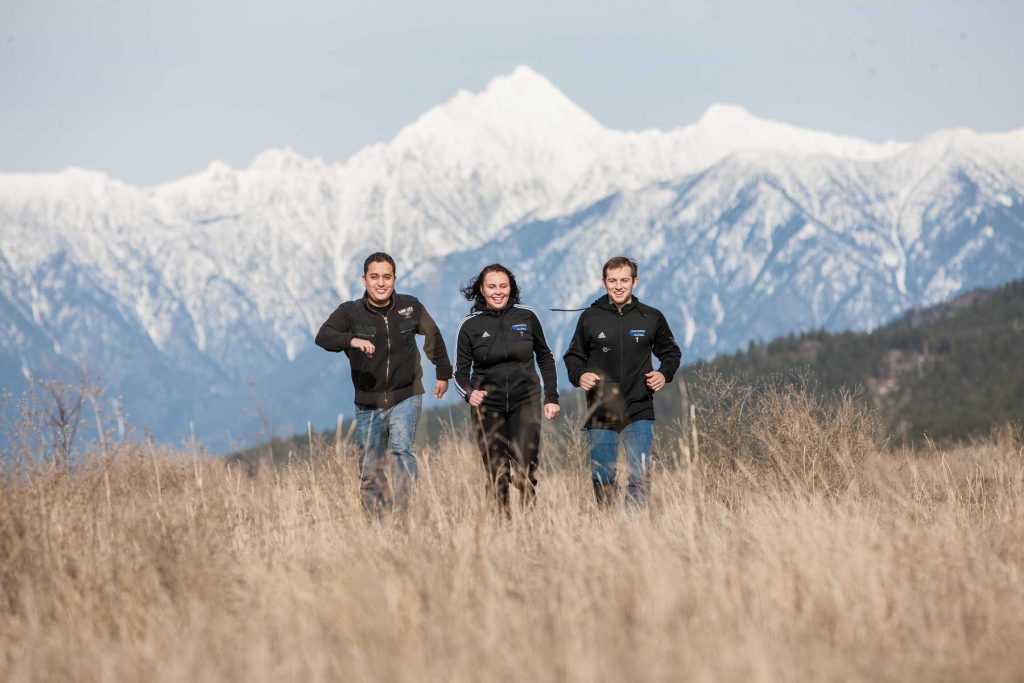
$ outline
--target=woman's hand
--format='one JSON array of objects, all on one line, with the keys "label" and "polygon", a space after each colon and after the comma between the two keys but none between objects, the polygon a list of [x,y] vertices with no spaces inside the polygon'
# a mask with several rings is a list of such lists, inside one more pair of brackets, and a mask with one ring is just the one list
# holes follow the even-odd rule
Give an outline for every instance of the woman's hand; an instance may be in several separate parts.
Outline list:
[{"label": "woman's hand", "polygon": [[560,412],[560,406],[555,403],[548,403],[543,406],[544,417],[549,421],[554,419]]},{"label": "woman's hand", "polygon": [[474,390],[470,393],[468,401],[471,406],[475,407],[479,407],[486,396],[487,392],[482,390]]}]

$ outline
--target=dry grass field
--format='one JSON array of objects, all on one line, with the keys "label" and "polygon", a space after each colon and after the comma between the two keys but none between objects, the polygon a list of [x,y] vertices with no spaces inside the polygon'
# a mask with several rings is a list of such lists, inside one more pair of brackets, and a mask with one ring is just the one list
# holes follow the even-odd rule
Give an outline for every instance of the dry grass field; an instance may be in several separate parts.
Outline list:
[{"label": "dry grass field", "polygon": [[483,496],[483,471],[472,443],[460,435],[421,455],[421,477],[415,505],[407,517],[371,523],[359,509],[354,460],[327,442],[284,469],[262,468],[255,476],[202,455],[154,450],[138,443],[114,443],[67,470],[18,458],[0,482],[0,678],[7,680],[333,680],[444,681],[559,680],[1020,680],[1024,675],[1024,448],[1018,433],[1006,428],[984,442],[918,453],[885,448],[872,418],[847,401],[826,406],[800,393],[775,392],[759,400],[731,399],[701,413],[702,458],[690,465],[671,462],[680,445],[662,438],[649,511],[631,516],[595,509],[579,442],[569,437],[547,447],[537,506],[506,521],[491,511]]}]

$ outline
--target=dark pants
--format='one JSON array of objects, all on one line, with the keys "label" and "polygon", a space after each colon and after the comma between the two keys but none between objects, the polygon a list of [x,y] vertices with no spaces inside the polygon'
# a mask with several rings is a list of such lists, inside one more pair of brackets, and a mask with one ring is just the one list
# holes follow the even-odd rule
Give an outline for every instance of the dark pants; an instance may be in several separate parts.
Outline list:
[{"label": "dark pants", "polygon": [[540,439],[541,409],[540,403],[532,401],[508,412],[491,410],[482,408],[472,408],[474,429],[488,476],[488,492],[507,513],[509,504],[508,495],[510,482],[520,490],[523,506],[532,504],[535,495],[536,477]]}]

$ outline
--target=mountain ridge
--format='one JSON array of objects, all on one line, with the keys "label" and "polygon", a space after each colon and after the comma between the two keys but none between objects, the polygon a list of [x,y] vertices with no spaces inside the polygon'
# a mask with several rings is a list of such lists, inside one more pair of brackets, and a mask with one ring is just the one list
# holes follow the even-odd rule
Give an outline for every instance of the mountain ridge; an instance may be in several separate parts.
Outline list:
[{"label": "mountain ridge", "polygon": [[[11,387],[43,357],[115,367],[115,389],[130,376],[147,389],[125,399],[162,434],[181,433],[191,411],[207,417],[196,433],[225,432],[216,423],[241,424],[237,414],[254,387],[276,398],[286,419],[328,421],[346,409],[345,364],[315,352],[311,336],[336,303],[360,294],[358,276],[365,253],[386,249],[399,261],[399,287],[422,296],[448,333],[464,307],[453,290],[483,264],[507,259],[538,307],[589,301],[598,291],[600,263],[613,253],[630,253],[642,260],[641,296],[666,310],[693,357],[728,351],[755,339],[812,327],[869,329],[902,310],[1024,275],[1024,132],[1006,134],[938,133],[916,143],[871,143],[805,130],[758,118],[731,104],[710,107],[701,121],[670,131],[623,132],[605,128],[538,73],[526,68],[495,79],[480,93],[459,94],[415,120],[391,141],[366,147],[341,165],[303,157],[289,147],[265,150],[242,170],[215,161],[197,174],[149,188],[136,188],[97,172],[74,170],[53,174],[0,174],[0,308],[18,312],[0,323],[0,381]],[[532,141],[513,112],[472,113],[524,91],[541,93],[518,107],[534,112],[561,111],[565,118]],[[745,137],[712,130],[730,121],[760,129],[758,149],[743,148]],[[570,321],[555,317],[549,338],[563,345]],[[153,405],[154,386],[182,409]],[[549,139],[567,127],[572,134],[552,146]],[[453,107],[470,120],[444,121]],[[428,128],[440,119],[444,134],[428,135]]]}]

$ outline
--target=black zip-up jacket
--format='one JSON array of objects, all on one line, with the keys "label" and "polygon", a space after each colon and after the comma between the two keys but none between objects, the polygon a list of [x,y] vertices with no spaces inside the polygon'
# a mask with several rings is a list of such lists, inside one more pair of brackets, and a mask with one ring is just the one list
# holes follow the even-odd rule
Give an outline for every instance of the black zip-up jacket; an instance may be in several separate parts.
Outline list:
[{"label": "black zip-up jacket", "polygon": [[[388,408],[412,396],[424,393],[420,357],[415,338],[418,333],[424,336],[424,351],[435,367],[437,380],[449,380],[453,373],[443,339],[437,326],[423,305],[413,296],[394,293],[389,307],[382,309],[372,308],[365,292],[362,298],[342,303],[322,325],[315,339],[316,344],[328,351],[343,352],[349,357],[356,405],[378,408]],[[373,357],[351,347],[352,338],[366,339],[375,345]]]},{"label": "black zip-up jacket", "polygon": [[631,422],[654,419],[653,391],[647,387],[645,375],[653,370],[651,353],[660,361],[659,370],[670,383],[680,364],[681,354],[665,317],[659,310],[641,303],[636,297],[620,311],[605,295],[595,301],[581,315],[568,349],[563,357],[571,384],[578,387],[584,372],[595,372],[601,379],[594,388],[587,392],[588,410],[587,427],[620,429]]},{"label": "black zip-up jacket", "polygon": [[556,365],[553,356],[546,342],[539,319],[531,308],[516,304],[498,311],[478,306],[460,323],[457,336],[455,383],[457,389],[467,402],[471,391],[481,389],[487,392],[481,406],[492,410],[509,412],[528,402],[541,400],[541,387],[534,365],[534,357],[543,377],[543,402],[558,404]]}]

